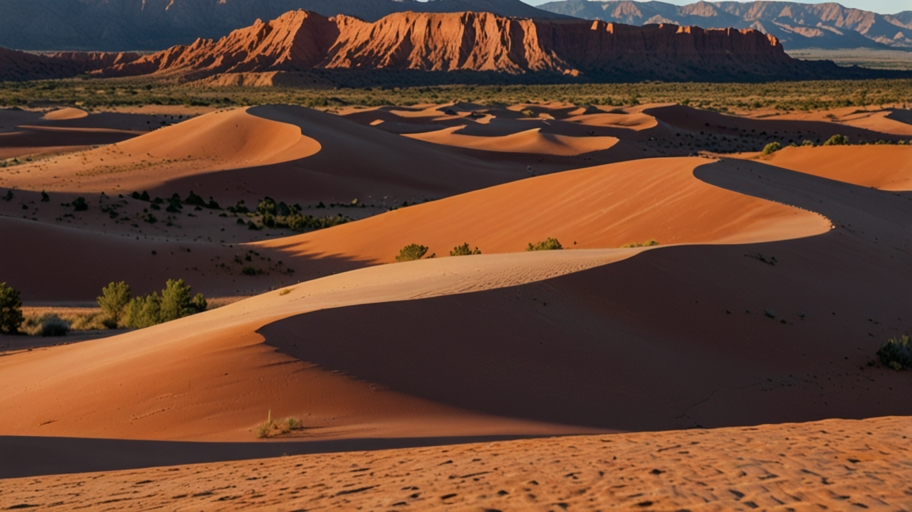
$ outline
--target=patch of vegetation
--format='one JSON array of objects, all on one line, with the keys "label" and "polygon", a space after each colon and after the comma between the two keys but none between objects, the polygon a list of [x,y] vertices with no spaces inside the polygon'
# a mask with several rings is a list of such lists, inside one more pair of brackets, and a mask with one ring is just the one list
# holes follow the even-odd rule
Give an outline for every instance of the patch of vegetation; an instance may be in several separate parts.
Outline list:
[{"label": "patch of vegetation", "polygon": [[544,241],[539,242],[535,244],[531,243],[528,244],[527,251],[533,251],[556,250],[562,250],[563,248],[560,242],[555,238],[549,238]]},{"label": "patch of vegetation", "polygon": [[878,357],[883,364],[898,371],[912,368],[912,341],[908,335],[890,339],[880,347],[877,353]]},{"label": "patch of vegetation", "polygon": [[71,328],[70,322],[62,318],[57,313],[43,313],[45,314],[27,318],[23,324],[22,331],[26,334],[34,336],[51,337],[61,337],[66,335],[70,332]]},{"label": "patch of vegetation", "polygon": [[450,256],[459,256],[478,255],[482,254],[480,250],[476,247],[473,249],[471,249],[468,243],[464,243],[464,244],[456,247],[450,251]]},{"label": "patch of vegetation", "polygon": [[828,139],[828,140],[824,142],[823,146],[844,145],[850,145],[849,137],[837,134],[835,134]]},{"label": "patch of vegetation", "polygon": [[641,243],[630,243],[622,245],[621,248],[630,248],[651,247],[661,245],[655,239],[651,239]]},{"label": "patch of vegetation", "polygon": [[256,426],[255,431],[256,438],[262,439],[284,435],[296,431],[304,430],[305,428],[301,420],[297,418],[293,417],[286,418],[278,421],[273,421],[271,417],[271,412],[269,410],[266,421]]},{"label": "patch of vegetation", "polygon": [[71,204],[75,212],[84,211],[88,211],[88,204],[84,197],[77,197]]},{"label": "patch of vegetation", "polygon": [[[128,286],[124,283],[111,283],[103,291],[103,295],[99,299],[99,304],[110,318],[119,318],[117,325],[132,328],[143,328],[171,321],[205,311],[208,306],[207,302],[202,294],[191,295],[192,291],[190,286],[186,285],[182,279],[168,280],[165,287],[160,293],[154,292],[145,296],[132,297]],[[124,305],[124,297],[130,297]]]},{"label": "patch of vegetation", "polygon": [[125,282],[112,282],[107,286],[102,289],[102,295],[97,298],[97,303],[107,317],[108,324],[113,328],[122,324],[125,311],[132,298],[132,293],[129,285]]},{"label": "patch of vegetation", "polygon": [[770,155],[782,149],[782,145],[778,142],[774,141],[766,145],[762,151],[762,154],[765,156]]},{"label": "patch of vegetation", "polygon": [[[396,262],[403,262],[419,260],[425,256],[429,248],[425,246],[417,244],[409,244],[401,249],[399,255],[395,257]],[[429,256],[433,257],[434,255]]]},{"label": "patch of vegetation", "polygon": [[19,334],[19,329],[24,321],[24,317],[22,311],[22,303],[20,293],[16,290],[4,282],[0,284],[0,332],[8,334]]}]

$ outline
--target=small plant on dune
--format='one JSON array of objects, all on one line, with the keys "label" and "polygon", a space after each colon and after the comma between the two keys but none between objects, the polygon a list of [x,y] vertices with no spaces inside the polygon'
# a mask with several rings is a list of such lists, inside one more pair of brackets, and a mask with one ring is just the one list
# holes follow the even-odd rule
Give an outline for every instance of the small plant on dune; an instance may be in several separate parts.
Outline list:
[{"label": "small plant on dune", "polygon": [[271,409],[267,415],[267,420],[257,425],[255,429],[256,438],[263,439],[288,434],[294,431],[304,430],[304,426],[301,420],[295,417],[291,417],[278,421],[273,421],[271,417]]},{"label": "small plant on dune", "polygon": [[912,341],[908,335],[897,338],[892,338],[882,345],[877,354],[881,362],[885,365],[897,370],[907,369],[912,368]]},{"label": "small plant on dune", "polygon": [[762,151],[762,155],[770,155],[782,149],[781,143],[777,142],[772,142],[767,144]]},{"label": "small plant on dune", "polygon": [[450,256],[457,256],[478,255],[482,254],[480,250],[476,247],[473,249],[471,249],[468,243],[464,243],[464,244],[456,247],[450,251]]},{"label": "small plant on dune", "polygon": [[661,245],[655,239],[651,239],[641,243],[630,243],[622,245],[621,248],[630,248],[651,247]]},{"label": "small plant on dune", "polygon": [[284,296],[290,294],[293,290],[293,288],[288,288],[281,290],[279,294],[280,296]]},{"label": "small plant on dune", "polygon": [[112,282],[107,286],[102,289],[102,295],[97,298],[97,302],[107,316],[113,328],[122,323],[123,317],[126,309],[132,298],[131,288],[124,281],[119,282]]},{"label": "small plant on dune", "polygon": [[425,246],[417,244],[409,244],[401,249],[399,255],[394,259],[398,262],[403,262],[419,260],[425,256],[429,248]]},{"label": "small plant on dune", "polygon": [[84,211],[88,210],[88,204],[84,197],[77,197],[72,203],[74,210],[78,212],[80,211]]},{"label": "small plant on dune", "polygon": [[48,314],[41,322],[40,331],[41,337],[58,337],[67,335],[71,331],[70,323],[55,314]]},{"label": "small plant on dune", "polygon": [[560,242],[555,238],[549,238],[544,241],[539,242],[535,244],[531,243],[528,244],[527,251],[534,251],[557,250],[562,250],[563,248]]},{"label": "small plant on dune", "polygon": [[816,144],[812,141],[810,140],[803,140],[801,146],[810,147],[814,147],[815,145]]},{"label": "small plant on dune", "polygon": [[0,332],[11,334],[18,334],[24,319],[22,311],[22,303],[20,293],[16,290],[4,283],[0,283]]},{"label": "small plant on dune", "polygon": [[849,138],[846,136],[835,134],[828,139],[823,145],[825,146],[840,145],[849,145],[850,143]]}]

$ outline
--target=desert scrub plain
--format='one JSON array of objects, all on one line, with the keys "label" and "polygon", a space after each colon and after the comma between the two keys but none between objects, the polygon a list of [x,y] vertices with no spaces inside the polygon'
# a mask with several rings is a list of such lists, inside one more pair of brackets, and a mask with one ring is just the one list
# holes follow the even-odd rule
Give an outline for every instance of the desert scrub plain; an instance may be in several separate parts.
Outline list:
[{"label": "desert scrub plain", "polygon": [[560,102],[619,106],[646,103],[679,103],[709,110],[740,112],[761,109],[780,111],[813,111],[844,107],[863,107],[909,103],[912,96],[912,79],[845,80],[759,83],[668,83],[517,85],[498,86],[450,85],[427,87],[393,87],[304,89],[272,87],[199,87],[133,79],[73,79],[17,83],[9,82],[0,83],[0,106],[35,106],[68,105],[91,109],[153,105],[179,105],[191,107],[212,107],[287,104],[318,108],[350,106],[404,106],[461,101],[490,105]]}]

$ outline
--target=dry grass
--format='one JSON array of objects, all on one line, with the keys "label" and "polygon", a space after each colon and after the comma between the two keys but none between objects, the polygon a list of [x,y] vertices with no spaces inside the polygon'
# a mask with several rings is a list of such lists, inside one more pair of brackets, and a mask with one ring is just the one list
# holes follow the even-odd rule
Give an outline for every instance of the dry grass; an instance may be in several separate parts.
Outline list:
[{"label": "dry grass", "polygon": [[105,325],[104,321],[106,317],[100,308],[35,308],[25,307],[22,312],[25,319],[21,331],[32,336],[42,336],[42,325],[49,319],[55,316],[68,323],[71,331],[89,331],[110,330],[109,326]]},{"label": "dry grass", "polygon": [[277,421],[273,421],[271,417],[271,411],[269,411],[265,422],[258,424],[255,429],[256,438],[262,439],[286,435],[294,431],[300,431],[306,429],[300,419],[294,417],[290,417]]}]

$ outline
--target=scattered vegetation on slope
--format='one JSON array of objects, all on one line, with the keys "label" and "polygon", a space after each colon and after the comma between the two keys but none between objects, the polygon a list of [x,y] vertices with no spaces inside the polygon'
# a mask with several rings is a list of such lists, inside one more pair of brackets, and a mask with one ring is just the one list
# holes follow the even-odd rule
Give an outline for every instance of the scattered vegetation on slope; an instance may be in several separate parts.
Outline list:
[{"label": "scattered vegetation on slope", "polygon": [[647,247],[651,247],[660,245],[658,241],[654,239],[651,239],[644,242],[640,243],[635,242],[622,245],[621,248],[632,248]]},{"label": "scattered vegetation on slope", "polygon": [[125,282],[111,283],[103,289],[102,294],[97,300],[99,305],[107,316],[106,321],[107,326],[122,326],[132,328],[144,328],[195,314],[206,310],[208,304],[203,295],[199,293],[194,296],[190,287],[181,279],[176,280],[168,280],[165,287],[160,293],[154,292],[148,295],[133,297],[129,286]]},{"label": "scattered vegetation on slope", "polygon": [[262,439],[284,435],[296,431],[304,430],[305,428],[301,420],[297,418],[291,417],[278,421],[273,421],[271,417],[271,412],[269,410],[266,421],[256,426],[255,431],[256,438]]}]

